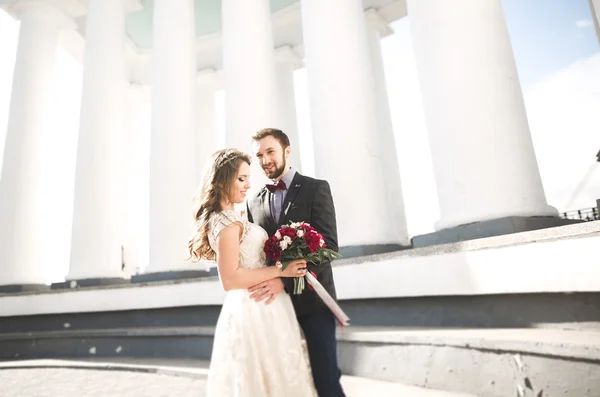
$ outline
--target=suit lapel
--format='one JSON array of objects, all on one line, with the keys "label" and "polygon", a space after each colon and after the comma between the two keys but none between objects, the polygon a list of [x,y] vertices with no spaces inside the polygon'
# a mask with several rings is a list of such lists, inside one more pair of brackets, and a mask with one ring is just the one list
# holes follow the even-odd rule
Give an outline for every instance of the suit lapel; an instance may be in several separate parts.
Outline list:
[{"label": "suit lapel", "polygon": [[295,199],[302,185],[303,179],[302,175],[296,172],[293,179],[291,184],[288,188],[288,191],[285,199],[282,205],[282,208],[279,219],[281,224],[287,223],[287,213],[289,208],[291,204]]},{"label": "suit lapel", "polygon": [[262,200],[262,207],[264,219],[266,219],[270,226],[276,225],[275,224],[275,222],[271,215],[270,206],[270,192],[265,188],[263,192],[261,200]]}]

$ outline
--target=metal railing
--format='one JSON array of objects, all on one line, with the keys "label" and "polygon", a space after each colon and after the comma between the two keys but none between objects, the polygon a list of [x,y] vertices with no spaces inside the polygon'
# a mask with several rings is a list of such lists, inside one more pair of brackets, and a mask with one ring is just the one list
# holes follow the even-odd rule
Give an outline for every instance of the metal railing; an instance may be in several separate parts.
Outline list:
[{"label": "metal railing", "polygon": [[592,208],[570,211],[561,213],[561,217],[565,219],[571,219],[589,221],[600,220],[600,213],[599,208],[596,207]]}]

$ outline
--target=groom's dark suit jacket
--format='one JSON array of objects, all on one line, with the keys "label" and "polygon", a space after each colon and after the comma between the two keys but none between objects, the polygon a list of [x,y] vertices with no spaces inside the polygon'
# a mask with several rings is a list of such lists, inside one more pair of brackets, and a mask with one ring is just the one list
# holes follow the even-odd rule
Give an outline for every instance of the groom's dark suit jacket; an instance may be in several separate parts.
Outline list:
[{"label": "groom's dark suit jacket", "polygon": [[[272,218],[270,208],[270,192],[264,187],[253,197],[247,201],[248,217],[249,221],[259,225],[266,230],[270,238],[283,225],[293,222],[307,222],[323,235],[327,248],[338,251],[336,218],[334,205],[330,187],[327,181],[312,178],[296,173],[290,186],[282,206],[282,211],[277,225]],[[301,295],[293,295],[293,278],[282,278],[286,289],[291,297],[297,315],[300,316],[324,310],[328,310],[316,293],[307,286]],[[330,263],[315,265],[309,263],[309,269],[317,275],[317,279],[335,299],[336,295],[331,265]]]}]

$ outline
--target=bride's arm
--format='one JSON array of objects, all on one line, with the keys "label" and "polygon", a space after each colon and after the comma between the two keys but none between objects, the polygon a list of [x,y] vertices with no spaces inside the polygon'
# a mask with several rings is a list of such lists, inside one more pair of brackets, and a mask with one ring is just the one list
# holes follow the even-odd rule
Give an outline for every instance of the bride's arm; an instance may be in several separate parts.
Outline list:
[{"label": "bride's arm", "polygon": [[221,283],[225,291],[240,289],[246,289],[263,282],[278,277],[301,277],[305,275],[306,261],[295,261],[289,264],[284,272],[274,266],[255,269],[247,269],[239,266],[240,252],[239,254],[240,235],[242,230],[242,226],[236,222],[224,228],[218,235],[216,240],[217,246],[217,262]]}]

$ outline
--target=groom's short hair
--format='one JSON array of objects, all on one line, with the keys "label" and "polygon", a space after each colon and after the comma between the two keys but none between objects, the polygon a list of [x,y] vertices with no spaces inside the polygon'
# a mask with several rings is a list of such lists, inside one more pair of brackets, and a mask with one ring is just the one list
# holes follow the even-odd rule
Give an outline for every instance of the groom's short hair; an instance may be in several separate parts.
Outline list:
[{"label": "groom's short hair", "polygon": [[290,146],[290,141],[288,136],[281,130],[273,128],[265,128],[256,132],[252,137],[252,141],[256,142],[268,136],[271,136],[278,140],[282,146],[283,150]]}]

